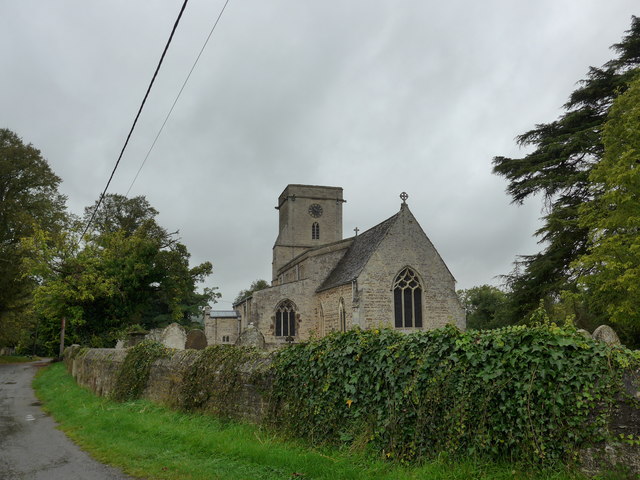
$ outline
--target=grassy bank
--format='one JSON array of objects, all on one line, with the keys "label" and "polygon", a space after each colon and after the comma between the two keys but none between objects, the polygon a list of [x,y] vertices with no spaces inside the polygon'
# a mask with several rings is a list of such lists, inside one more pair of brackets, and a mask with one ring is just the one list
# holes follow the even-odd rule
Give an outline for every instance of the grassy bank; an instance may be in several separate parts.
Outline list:
[{"label": "grassy bank", "polygon": [[37,359],[36,357],[22,356],[0,356],[0,364],[19,363],[31,362]]},{"label": "grassy bank", "polygon": [[102,462],[117,466],[130,475],[148,479],[240,479],[245,480],[374,479],[378,480],[417,479],[451,480],[458,479],[503,479],[562,480],[582,478],[578,475],[565,472],[528,472],[512,465],[497,465],[470,461],[462,462],[432,461],[419,466],[407,467],[366,457],[360,453],[331,450],[312,450],[301,444],[284,440],[256,426],[229,422],[224,423],[210,417],[175,412],[145,401],[117,403],[98,397],[76,385],[62,364],[55,364],[41,372],[33,383],[37,394],[68,436]]}]

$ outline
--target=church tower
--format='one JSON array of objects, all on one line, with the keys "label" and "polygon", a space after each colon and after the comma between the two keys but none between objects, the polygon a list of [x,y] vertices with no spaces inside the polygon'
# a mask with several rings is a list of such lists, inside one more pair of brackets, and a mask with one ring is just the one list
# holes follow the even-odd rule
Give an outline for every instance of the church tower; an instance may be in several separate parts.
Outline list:
[{"label": "church tower", "polygon": [[279,269],[298,255],[311,248],[337,241],[342,240],[342,205],[345,201],[343,197],[343,189],[339,187],[317,186],[290,184],[284,190],[278,198],[278,204],[276,208],[279,212],[279,233],[273,248],[272,281],[275,285]]}]

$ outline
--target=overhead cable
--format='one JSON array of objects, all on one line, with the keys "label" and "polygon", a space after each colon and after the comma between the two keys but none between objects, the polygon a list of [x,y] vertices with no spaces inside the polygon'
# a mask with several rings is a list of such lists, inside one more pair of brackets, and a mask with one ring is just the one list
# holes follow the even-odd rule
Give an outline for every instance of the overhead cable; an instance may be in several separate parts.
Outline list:
[{"label": "overhead cable", "polygon": [[158,132],[153,141],[142,162],[125,195],[128,196],[141,171],[150,155],[154,147],[177,103],[198,62],[210,39],[226,7],[230,0],[226,0],[209,33],[189,72],[184,81],[175,99]]},{"label": "overhead cable", "polygon": [[170,35],[144,97],[122,148],[119,156],[104,189],[101,194],[89,220],[88,221],[80,238],[82,239],[87,232],[105,196],[109,186],[117,169],[139,118],[156,78],[178,25],[188,2],[188,0],[184,0],[184,1],[173,27]]}]

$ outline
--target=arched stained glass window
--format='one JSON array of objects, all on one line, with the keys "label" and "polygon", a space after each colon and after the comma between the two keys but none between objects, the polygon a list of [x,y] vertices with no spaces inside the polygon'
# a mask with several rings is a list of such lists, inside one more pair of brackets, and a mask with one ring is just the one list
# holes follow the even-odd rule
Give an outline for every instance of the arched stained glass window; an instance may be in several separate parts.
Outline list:
[{"label": "arched stained glass window", "polygon": [[296,336],[296,316],[295,305],[289,300],[284,300],[279,303],[276,309],[275,320],[275,336],[279,337]]},{"label": "arched stained glass window", "polygon": [[320,237],[320,227],[318,222],[314,222],[312,225],[312,239],[314,240],[318,240]]},{"label": "arched stained glass window", "polygon": [[400,272],[395,279],[393,289],[394,297],[395,328],[403,328],[422,327],[422,290],[418,276],[412,269],[407,267]]}]

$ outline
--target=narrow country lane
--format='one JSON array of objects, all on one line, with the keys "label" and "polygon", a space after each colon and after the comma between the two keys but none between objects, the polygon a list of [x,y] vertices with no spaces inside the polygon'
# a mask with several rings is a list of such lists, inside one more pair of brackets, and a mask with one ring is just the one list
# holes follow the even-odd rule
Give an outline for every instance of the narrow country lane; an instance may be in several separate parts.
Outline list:
[{"label": "narrow country lane", "polygon": [[31,386],[32,379],[38,368],[43,366],[45,361],[19,364],[0,364],[0,480],[117,480],[130,478],[114,468],[103,465],[94,460],[76,446],[60,431],[56,429],[54,420],[42,411]]}]

